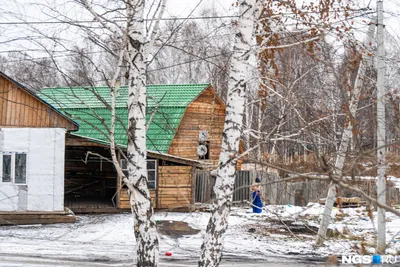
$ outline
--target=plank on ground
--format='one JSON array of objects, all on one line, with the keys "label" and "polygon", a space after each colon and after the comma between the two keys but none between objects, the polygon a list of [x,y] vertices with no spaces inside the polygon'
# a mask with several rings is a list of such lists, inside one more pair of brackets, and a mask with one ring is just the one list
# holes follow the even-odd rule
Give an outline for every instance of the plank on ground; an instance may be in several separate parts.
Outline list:
[{"label": "plank on ground", "polygon": [[76,217],[74,216],[60,216],[57,218],[39,218],[25,219],[21,218],[17,219],[11,219],[4,216],[0,217],[0,225],[4,225],[33,224],[44,224],[65,223],[72,223],[76,222]]}]

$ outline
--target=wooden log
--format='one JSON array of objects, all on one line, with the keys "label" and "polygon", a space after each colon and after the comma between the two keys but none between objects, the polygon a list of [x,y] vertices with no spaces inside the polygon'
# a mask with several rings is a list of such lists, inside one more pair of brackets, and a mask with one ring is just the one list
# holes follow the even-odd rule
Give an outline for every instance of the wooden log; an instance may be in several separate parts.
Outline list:
[{"label": "wooden log", "polygon": [[71,212],[61,211],[0,211],[0,216],[13,215],[19,215],[23,216],[30,215],[69,215],[73,214]]},{"label": "wooden log", "polygon": [[45,214],[39,215],[41,214],[34,215],[32,214],[28,215],[18,214],[20,215],[15,214],[13,215],[0,215],[0,225],[8,225],[31,224],[43,224],[66,223],[72,223],[76,222],[76,217],[73,215],[43,215]]}]

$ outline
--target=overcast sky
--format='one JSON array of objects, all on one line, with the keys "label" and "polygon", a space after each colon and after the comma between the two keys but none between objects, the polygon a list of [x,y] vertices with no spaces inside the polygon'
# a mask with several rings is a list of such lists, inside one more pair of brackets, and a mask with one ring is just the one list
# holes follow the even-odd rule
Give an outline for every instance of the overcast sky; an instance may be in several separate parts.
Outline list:
[{"label": "overcast sky", "polygon": [[[71,1],[61,0],[1,0],[0,11],[0,22],[37,21],[55,21],[51,17],[52,11],[44,6],[54,6],[63,13],[68,15],[69,18],[79,20],[88,18],[83,9],[70,4]],[[78,39],[76,30],[61,24],[31,25],[0,25],[0,53],[4,53],[7,51],[36,49],[37,45],[20,40],[28,37],[37,38],[35,33],[32,33],[32,26],[45,31],[50,35],[65,38]],[[228,15],[232,15],[234,12],[232,5],[233,0],[168,0],[168,5],[164,17],[185,17],[200,3],[193,15],[198,17],[198,12],[204,8],[215,7],[221,16]],[[385,10],[385,23],[390,34],[399,37],[398,31],[400,30],[400,0],[384,0]],[[375,11],[376,4],[376,0],[357,0],[359,7],[368,7]],[[366,28],[359,27],[359,32],[362,33]],[[298,2],[302,2],[303,0],[298,0]],[[63,19],[59,17],[56,19]]]},{"label": "overcast sky", "polygon": [[[47,7],[54,7],[59,11],[68,16],[68,18],[75,20],[85,20],[90,19],[85,10],[75,4],[71,5],[71,1],[59,0],[1,0],[0,11],[0,22],[7,22],[7,23],[27,21],[54,21],[53,14],[55,13]],[[48,24],[42,25],[38,24],[28,25],[15,25],[11,24],[3,25],[0,24],[0,53],[4,53],[15,50],[26,50],[33,49],[36,45],[20,40],[28,37],[32,37],[36,35],[32,32],[32,28],[47,32],[50,35],[60,35],[64,38],[68,38],[76,35],[76,30],[67,27],[61,24]],[[163,17],[185,17],[189,15],[192,10],[196,7],[195,11],[192,16],[198,16],[198,12],[205,8],[213,7],[223,16],[233,14],[232,0],[169,0]],[[63,18],[59,16],[57,19],[62,20]]]}]

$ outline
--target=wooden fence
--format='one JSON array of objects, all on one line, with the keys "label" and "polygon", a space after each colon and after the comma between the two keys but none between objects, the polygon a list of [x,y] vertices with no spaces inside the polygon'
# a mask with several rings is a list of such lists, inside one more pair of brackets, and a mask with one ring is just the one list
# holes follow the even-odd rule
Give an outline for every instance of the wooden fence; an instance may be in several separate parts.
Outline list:
[{"label": "wooden fence", "polygon": [[[288,204],[300,206],[304,206],[311,202],[317,202],[322,198],[326,198],[329,185],[329,181],[325,181],[306,179],[301,181],[281,182],[275,182],[281,179],[277,174],[273,174],[260,171],[236,171],[235,188],[233,198],[233,202],[238,203],[250,200],[250,187],[256,177],[260,177],[263,184],[263,193],[262,198],[270,204],[279,205],[286,205]],[[214,195],[214,190],[215,178],[210,176],[210,172],[204,171],[198,171],[196,177],[195,199],[196,203],[211,203]],[[374,196],[374,189],[375,181],[369,181],[360,180],[354,184],[369,195]],[[400,199],[400,193],[398,188],[388,187],[388,203],[399,203]],[[340,190],[339,195],[346,197],[362,197],[358,194],[354,192],[346,190]]]},{"label": "wooden fence", "polygon": [[235,184],[233,198],[233,202],[242,202],[246,200],[250,200],[251,195],[250,194],[250,187],[254,180],[250,171],[236,171]]},{"label": "wooden fence", "polygon": [[[210,203],[214,197],[214,193],[215,177],[212,177],[209,171],[198,171],[196,174],[195,200],[196,203]],[[254,180],[251,171],[237,171],[236,173],[234,194],[233,195],[233,202],[242,202],[246,200],[250,200],[250,193],[249,189],[252,182]]]},{"label": "wooden fence", "polygon": [[213,198],[213,189],[215,182],[215,178],[211,176],[210,172],[208,171],[197,171],[196,175],[195,192],[195,202],[198,203],[210,203]]}]

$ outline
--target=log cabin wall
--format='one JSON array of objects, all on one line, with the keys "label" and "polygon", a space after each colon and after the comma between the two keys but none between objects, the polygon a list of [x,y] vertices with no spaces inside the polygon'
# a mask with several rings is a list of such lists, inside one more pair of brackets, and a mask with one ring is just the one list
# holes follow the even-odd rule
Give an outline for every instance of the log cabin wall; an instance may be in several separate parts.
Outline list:
[{"label": "log cabin wall", "polygon": [[[118,208],[121,209],[129,209],[131,208],[130,203],[128,191],[128,189],[123,187],[119,189],[118,196]],[[152,202],[153,208],[157,208],[156,205],[156,200],[157,202],[156,195],[156,190],[150,190],[150,195]]]},{"label": "log cabin wall", "polygon": [[199,145],[199,132],[206,129],[209,135],[208,142],[209,140],[210,160],[211,162],[216,164],[218,162],[221,146],[225,115],[225,105],[221,99],[216,95],[214,90],[210,88],[207,88],[188,106],[173,140],[168,152],[169,154],[190,159],[198,159],[197,152],[197,148]]},{"label": "log cabin wall", "polygon": [[[158,166],[157,182],[156,189],[150,189],[150,195],[152,202],[154,208],[165,209],[172,209],[183,208],[188,209],[191,204],[193,204],[192,195],[193,172],[196,167],[188,166],[175,166],[165,165],[163,166]],[[130,209],[130,204],[128,190],[126,187],[121,187],[118,192],[118,208],[123,209]]]},{"label": "log cabin wall", "polygon": [[48,127],[57,128],[64,128],[68,130],[78,130],[77,125],[63,116],[59,113],[24,89],[20,87],[15,83],[6,78],[2,75],[0,75],[0,127],[39,127],[44,128]]},{"label": "log cabin wall", "polygon": [[159,166],[158,171],[158,176],[157,197],[158,195],[157,204],[157,208],[164,209],[175,209],[180,208],[189,209],[190,205],[193,204],[192,193],[193,171],[195,167],[189,166]]}]

